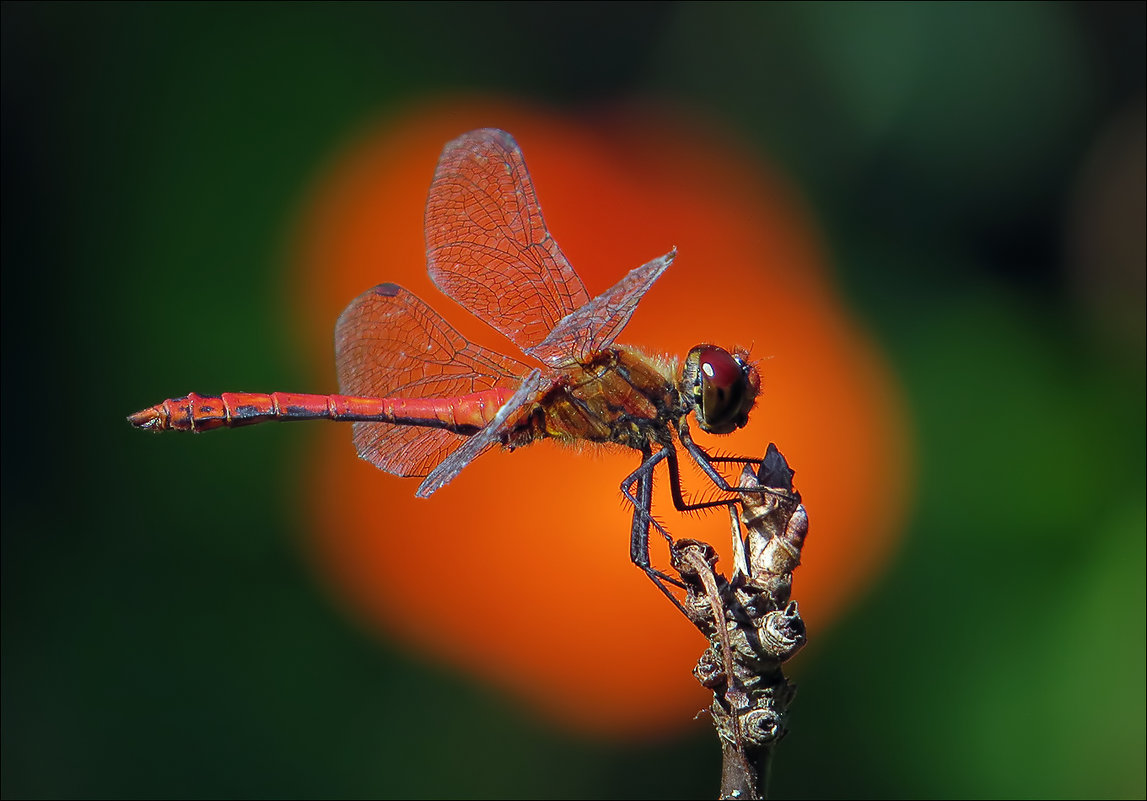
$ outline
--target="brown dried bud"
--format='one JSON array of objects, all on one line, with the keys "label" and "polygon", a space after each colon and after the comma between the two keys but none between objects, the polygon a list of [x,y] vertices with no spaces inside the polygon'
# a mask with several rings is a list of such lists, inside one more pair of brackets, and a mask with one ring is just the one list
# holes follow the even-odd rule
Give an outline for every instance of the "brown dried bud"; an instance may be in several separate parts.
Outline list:
[{"label": "brown dried bud", "polygon": [[692,673],[702,685],[710,689],[718,687],[726,683],[728,679],[723,662],[720,656],[711,646],[702,655]]},{"label": "brown dried bud", "polygon": [[784,610],[770,612],[764,616],[758,629],[758,635],[763,652],[783,663],[802,648],[806,641],[806,630],[795,601],[788,604]]}]

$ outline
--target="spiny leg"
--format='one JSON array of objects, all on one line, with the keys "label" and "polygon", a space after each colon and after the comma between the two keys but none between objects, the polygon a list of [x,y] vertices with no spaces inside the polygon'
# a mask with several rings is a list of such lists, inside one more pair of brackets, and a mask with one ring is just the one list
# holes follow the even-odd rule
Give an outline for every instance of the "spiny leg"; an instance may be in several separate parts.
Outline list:
[{"label": "spiny leg", "polygon": [[[721,500],[690,504],[684,500],[676,451],[671,443],[664,446],[654,455],[648,445],[642,448],[643,458],[642,465],[622,483],[622,492],[635,507],[634,523],[631,535],[631,560],[647,572],[650,566],[648,536],[649,524],[655,526],[673,549],[674,543],[669,534],[651,516],[653,467],[663,459],[668,459],[671,491],[675,508],[679,511],[692,511],[732,505],[735,501]],[[682,423],[680,437],[708,477],[723,491],[760,492],[759,488],[733,488],[709,463],[710,457],[698,446],[693,443],[686,424]],[[648,498],[642,503],[631,493],[630,488],[648,469]],[[748,464],[757,464],[761,461],[743,457],[731,457],[720,460]],[[629,383],[634,391],[641,393],[644,389],[630,380],[626,371],[620,370],[617,374]],[[642,522],[638,519],[642,508],[646,511]]]},{"label": "spiny leg", "polygon": [[[687,425],[682,425],[677,432],[683,446],[703,473],[723,492],[770,494],[787,501],[787,496],[766,486],[742,486],[731,484],[712,464],[719,463],[764,466],[769,454],[763,459],[743,457],[712,457],[702,448],[694,442]],[[676,454],[674,453],[668,457],[674,503],[678,511],[692,511],[730,504],[736,501],[724,500],[710,501],[692,504],[685,501],[681,489]],[[770,443],[770,452],[775,451],[775,445]]]},{"label": "spiny leg", "polygon": [[672,449],[663,449],[654,454],[650,446],[642,449],[642,464],[622,482],[621,489],[623,496],[635,507],[631,529],[630,552],[631,559],[681,611],[685,611],[678,600],[665,585],[666,582],[678,587],[685,588],[681,582],[653,567],[651,563],[649,540],[650,525],[667,541],[671,552],[675,545],[671,535],[651,516],[654,468]]}]

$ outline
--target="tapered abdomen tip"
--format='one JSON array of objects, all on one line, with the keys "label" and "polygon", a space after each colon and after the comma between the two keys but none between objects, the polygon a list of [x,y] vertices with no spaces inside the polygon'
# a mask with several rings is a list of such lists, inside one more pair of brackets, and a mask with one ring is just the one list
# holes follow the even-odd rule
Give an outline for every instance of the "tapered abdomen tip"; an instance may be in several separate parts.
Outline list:
[{"label": "tapered abdomen tip", "polygon": [[134,427],[145,430],[157,431],[161,431],[166,428],[165,421],[165,415],[159,406],[154,406],[138,411],[126,418]]}]

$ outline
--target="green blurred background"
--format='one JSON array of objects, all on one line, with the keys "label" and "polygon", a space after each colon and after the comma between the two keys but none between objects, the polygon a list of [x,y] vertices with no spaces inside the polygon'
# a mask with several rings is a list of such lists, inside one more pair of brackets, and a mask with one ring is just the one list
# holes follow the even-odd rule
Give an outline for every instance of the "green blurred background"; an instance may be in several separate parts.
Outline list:
[{"label": "green blurred background", "polygon": [[802,661],[790,735],[779,749],[772,788],[777,797],[1145,796],[1144,6],[1140,4],[842,5],[513,4],[343,5],[3,4],[3,406],[9,418],[3,437],[3,796],[45,797],[220,796],[713,797],[719,750],[707,734],[638,745],[590,741],[553,730],[480,687],[367,636],[337,611],[312,574],[291,494],[306,444],[295,436],[249,436],[240,450],[213,438],[175,439],[159,450],[121,419],[165,388],[300,387],[305,367],[292,358],[284,243],[318,167],[357,129],[428,95],[471,90],[509,94],[571,112],[651,97],[729,124],[790,176],[821,221],[846,298],[882,344],[906,388],[918,444],[917,492],[903,549],[885,577]]}]

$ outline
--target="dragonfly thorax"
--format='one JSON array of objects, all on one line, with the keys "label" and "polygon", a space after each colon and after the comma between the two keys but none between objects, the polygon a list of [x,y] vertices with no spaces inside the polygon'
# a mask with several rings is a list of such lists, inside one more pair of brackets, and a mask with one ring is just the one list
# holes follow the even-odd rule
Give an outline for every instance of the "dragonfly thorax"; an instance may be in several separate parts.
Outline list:
[{"label": "dragonfly thorax", "polygon": [[700,427],[708,433],[727,434],[746,425],[749,415],[760,389],[760,378],[756,367],[748,361],[748,353],[737,348],[733,353],[717,346],[703,344],[694,347],[687,356],[682,368],[681,393],[684,401],[692,403]]}]

